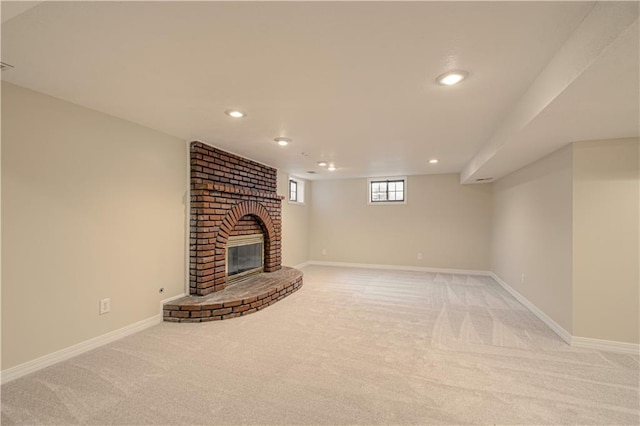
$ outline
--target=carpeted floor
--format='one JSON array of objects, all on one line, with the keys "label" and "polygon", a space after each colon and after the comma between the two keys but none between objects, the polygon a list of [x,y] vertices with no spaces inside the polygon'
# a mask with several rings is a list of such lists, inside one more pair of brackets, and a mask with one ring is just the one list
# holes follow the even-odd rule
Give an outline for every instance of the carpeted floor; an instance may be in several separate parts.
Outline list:
[{"label": "carpeted floor", "polygon": [[2,386],[2,424],[144,424],[148,425],[215,424],[529,424],[639,424],[639,356],[570,348],[489,277],[310,266],[305,268],[304,286],[295,294],[259,313],[226,321],[197,324],[165,323]]}]

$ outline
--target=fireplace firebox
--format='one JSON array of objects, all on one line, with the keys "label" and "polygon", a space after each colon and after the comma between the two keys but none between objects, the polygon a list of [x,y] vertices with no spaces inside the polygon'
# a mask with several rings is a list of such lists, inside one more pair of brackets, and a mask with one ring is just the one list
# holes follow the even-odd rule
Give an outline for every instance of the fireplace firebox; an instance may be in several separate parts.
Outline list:
[{"label": "fireplace firebox", "polygon": [[263,268],[264,250],[264,238],[262,234],[253,234],[249,235],[230,236],[227,242],[227,249],[226,260],[227,284],[237,280],[256,273],[262,272]]}]

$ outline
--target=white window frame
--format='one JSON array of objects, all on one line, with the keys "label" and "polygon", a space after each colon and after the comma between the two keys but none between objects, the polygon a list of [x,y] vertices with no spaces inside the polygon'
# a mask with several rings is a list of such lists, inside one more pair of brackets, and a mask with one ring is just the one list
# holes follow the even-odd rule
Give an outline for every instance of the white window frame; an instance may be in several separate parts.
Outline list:
[{"label": "white window frame", "polygon": [[[306,180],[290,175],[287,181],[287,199],[289,204],[305,205],[305,188]],[[296,182],[297,190],[297,200],[291,200],[291,195],[290,182],[292,181]]]},{"label": "white window frame", "polygon": [[[407,186],[408,181],[407,176],[392,176],[388,177],[376,177],[367,179],[367,205],[403,205],[407,204],[408,195]],[[399,181],[403,181],[403,201],[371,201],[372,187],[372,183],[376,182],[385,181]]]}]

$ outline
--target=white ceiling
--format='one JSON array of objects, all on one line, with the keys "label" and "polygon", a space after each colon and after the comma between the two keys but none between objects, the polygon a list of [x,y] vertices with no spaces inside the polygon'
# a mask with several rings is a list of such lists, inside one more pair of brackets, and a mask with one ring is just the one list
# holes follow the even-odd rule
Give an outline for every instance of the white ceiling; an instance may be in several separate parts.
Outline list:
[{"label": "white ceiling", "polygon": [[[35,2],[28,7],[2,1],[2,60],[16,67],[2,73],[3,80],[141,124],[187,140],[199,140],[311,179],[460,172],[464,183],[488,176],[498,178],[574,140],[638,136],[638,3],[553,2]],[[438,86],[433,79],[451,69],[466,69],[471,75],[460,86]],[[249,113],[245,119],[233,120],[223,112],[234,107]],[[339,169],[331,173],[316,166],[319,160],[334,161]],[[277,136],[290,137],[294,142],[284,149],[272,141]],[[439,158],[440,164],[428,165],[429,158]]]}]

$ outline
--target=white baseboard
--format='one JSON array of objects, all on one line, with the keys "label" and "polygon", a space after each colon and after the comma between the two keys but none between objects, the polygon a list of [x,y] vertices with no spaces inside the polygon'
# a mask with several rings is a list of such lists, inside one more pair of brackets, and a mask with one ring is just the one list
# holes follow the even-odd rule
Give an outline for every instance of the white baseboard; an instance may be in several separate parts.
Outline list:
[{"label": "white baseboard", "polygon": [[311,260],[305,263],[305,266],[310,265],[326,266],[345,267],[372,269],[376,269],[397,270],[423,272],[457,274],[476,275],[490,276],[492,272],[488,271],[478,270],[456,269],[426,267],[394,265],[359,263],[335,262]]},{"label": "white baseboard", "polygon": [[572,334],[558,324],[550,317],[517,291],[499,277],[494,273],[490,273],[491,277],[517,300],[526,307],[537,317],[543,322],[562,339],[562,340],[571,345],[572,341]]},{"label": "white baseboard", "polygon": [[640,354],[640,344],[589,338],[573,336],[566,330],[558,324],[545,313],[538,308],[494,273],[491,273],[492,278],[498,282],[502,287],[527,308],[542,321],[564,341],[573,347],[621,353],[634,354]]},{"label": "white baseboard", "polygon": [[534,314],[563,340],[568,344],[575,347],[622,353],[638,354],[640,350],[638,344],[587,338],[575,337],[525,297],[513,288],[494,273],[489,271],[423,267],[354,263],[321,261],[311,260],[296,266],[298,269],[302,267],[310,265],[344,267],[394,270],[417,271],[441,273],[477,275],[490,276],[517,300]]},{"label": "white baseboard", "polygon": [[[294,266],[297,270],[310,265],[363,268],[414,271],[491,276],[494,280],[542,321],[564,341],[574,347],[622,353],[635,354],[640,354],[640,344],[613,341],[580,337],[575,337],[557,323],[493,272],[483,271],[390,265],[315,261],[311,260]],[[66,348],[5,370],[0,372],[0,383],[4,384],[39,370],[79,355],[94,349],[156,325],[162,322],[162,309],[164,304],[185,296],[187,294],[180,294],[160,301],[160,314]]]},{"label": "white baseboard", "polygon": [[571,342],[571,346],[581,348],[606,351],[613,352],[631,354],[640,355],[640,344],[636,344],[616,341],[579,337],[574,336]]},{"label": "white baseboard", "polygon": [[[127,336],[141,331],[161,323],[163,317],[161,313],[151,317],[110,332],[85,341],[46,355],[19,365],[7,369],[0,372],[0,383],[4,384],[39,370],[74,357]],[[166,303],[184,296],[184,293],[164,300],[160,302],[160,312],[162,312],[162,306]]]},{"label": "white baseboard", "polygon": [[638,355],[640,352],[640,345],[631,343],[605,340],[572,336],[570,333],[558,324],[546,314],[494,273],[491,273],[492,278],[516,299],[526,307],[542,321],[564,341],[573,347],[621,353],[634,354]]}]

